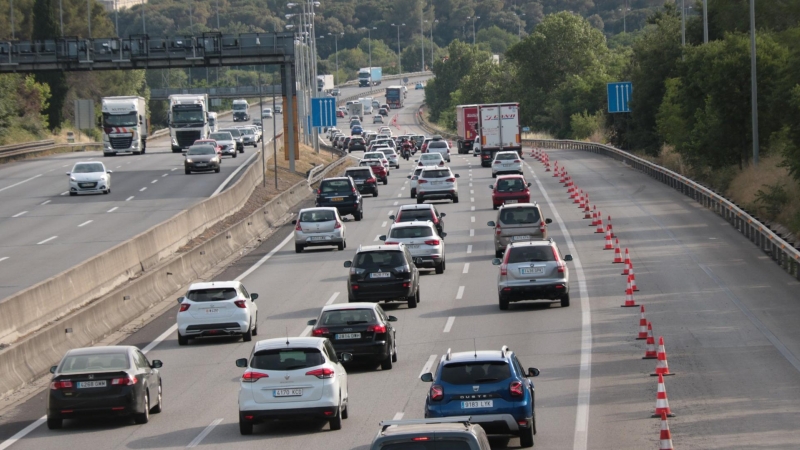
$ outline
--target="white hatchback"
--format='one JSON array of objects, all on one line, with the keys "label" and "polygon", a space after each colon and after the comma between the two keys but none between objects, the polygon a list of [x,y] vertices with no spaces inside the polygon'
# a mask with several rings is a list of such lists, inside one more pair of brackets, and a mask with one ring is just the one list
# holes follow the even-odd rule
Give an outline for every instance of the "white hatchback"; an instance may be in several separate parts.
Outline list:
[{"label": "white hatchback", "polygon": [[459,203],[457,179],[460,174],[453,174],[449,167],[429,166],[425,166],[419,176],[416,195],[416,199],[418,204],[422,203],[427,200],[436,199],[450,199],[455,203]]},{"label": "white hatchback", "polygon": [[111,192],[111,170],[107,170],[103,163],[99,162],[90,161],[86,162],[79,162],[74,165],[71,171],[66,173],[69,177],[69,192],[71,196],[87,193],[98,193],[107,194]]},{"label": "white hatchback", "polygon": [[496,153],[491,166],[492,170],[492,177],[495,178],[500,174],[505,174],[509,173],[516,174],[523,174],[522,161],[519,154],[515,151],[502,151]]},{"label": "white hatchback", "polygon": [[257,335],[257,315],[258,309],[255,301],[258,297],[257,293],[249,294],[240,281],[220,281],[216,282],[195,283],[190,286],[185,296],[178,298],[179,310],[177,314],[178,338],[179,345],[187,345],[191,338],[210,336],[222,336],[241,335],[244,342],[251,341],[253,335]]},{"label": "white hatchback", "polygon": [[296,253],[301,253],[306,247],[315,246],[336,246],[339,250],[343,250],[346,246],[346,227],[336,208],[332,207],[315,207],[313,208],[306,208],[299,211],[297,220],[293,220],[291,224],[295,225],[294,237]]},{"label": "white hatchback", "polygon": [[436,274],[442,274],[446,267],[446,263],[444,238],[446,233],[439,234],[432,221],[413,221],[409,222],[394,222],[388,234],[378,237],[388,245],[404,244],[409,251],[417,268],[425,268],[434,269]]},{"label": "white hatchback", "polygon": [[309,337],[287,337],[263,340],[256,343],[249,358],[236,359],[236,366],[247,369],[241,377],[238,399],[240,435],[251,435],[254,424],[273,420],[318,418],[328,420],[331,430],[341,430],[342,420],[348,418],[348,375],[342,364],[352,360],[351,353],[343,353],[338,357],[332,344],[327,338]]},{"label": "white hatchback", "polygon": [[367,160],[380,160],[382,164],[386,169],[387,175],[389,174],[390,166],[389,160],[383,152],[379,151],[367,151],[361,159],[362,161]]},{"label": "white hatchback", "polygon": [[445,167],[445,163],[444,159],[440,153],[422,153],[419,159],[415,160],[418,162],[418,166],[432,166]]},{"label": "white hatchback", "polygon": [[400,166],[398,156],[394,149],[385,147],[376,150],[384,154],[389,162],[390,166],[393,166],[399,170]]},{"label": "white hatchback", "polygon": [[450,149],[447,141],[443,140],[433,140],[429,142],[425,153],[440,153],[442,156],[448,163],[451,162],[450,157]]}]

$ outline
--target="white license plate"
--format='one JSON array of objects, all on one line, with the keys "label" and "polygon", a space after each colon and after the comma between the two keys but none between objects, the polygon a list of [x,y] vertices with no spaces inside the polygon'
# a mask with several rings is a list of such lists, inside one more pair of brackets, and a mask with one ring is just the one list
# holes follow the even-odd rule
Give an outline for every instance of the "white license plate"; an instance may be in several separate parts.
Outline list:
[{"label": "white license plate", "polygon": [[486,408],[493,408],[493,400],[482,400],[478,401],[462,401],[462,409]]},{"label": "white license plate", "polygon": [[206,163],[197,163],[196,166],[199,167],[203,167],[207,165]]},{"label": "white license plate", "polygon": [[207,310],[206,308],[206,313],[211,314],[215,314],[219,312],[219,309],[217,308],[208,308]]},{"label": "white license plate", "polygon": [[330,236],[311,236],[309,239],[312,241],[317,241],[330,240]]},{"label": "white license plate", "polygon": [[511,164],[502,164],[502,165],[504,168],[511,167]]},{"label": "white license plate", "polygon": [[526,274],[524,275],[533,274],[544,274],[544,267],[524,267],[519,269],[521,274]]},{"label": "white license plate", "polygon": [[507,204],[513,204],[518,203],[518,200],[505,200],[504,203]]},{"label": "white license plate", "polygon": [[298,396],[302,396],[303,390],[301,389],[277,389],[279,390],[274,390],[274,397],[283,397]]},{"label": "white license plate", "polygon": [[531,240],[531,236],[527,235],[522,235],[518,236],[514,236],[512,237],[512,241],[526,241]]},{"label": "white license plate", "polygon": [[356,184],[359,185],[363,185],[364,183],[364,181],[362,180],[356,180]]},{"label": "white license plate", "polygon": [[106,387],[107,385],[107,381],[105,380],[100,380],[96,381],[90,381],[78,382],[77,385],[78,388],[91,388]]},{"label": "white license plate", "polygon": [[417,249],[421,246],[417,244],[415,245],[406,245],[407,248],[412,249]]},{"label": "white license plate", "polygon": [[370,276],[372,278],[389,278],[391,275],[391,273],[387,272],[379,272],[375,273],[371,273]]},{"label": "white license plate", "polygon": [[360,339],[362,334],[358,333],[343,333],[341,334],[336,334],[335,337],[337,340],[356,339]]},{"label": "white license plate", "polygon": [[440,181],[433,181],[432,184],[435,185],[441,185],[445,183],[441,181]]}]

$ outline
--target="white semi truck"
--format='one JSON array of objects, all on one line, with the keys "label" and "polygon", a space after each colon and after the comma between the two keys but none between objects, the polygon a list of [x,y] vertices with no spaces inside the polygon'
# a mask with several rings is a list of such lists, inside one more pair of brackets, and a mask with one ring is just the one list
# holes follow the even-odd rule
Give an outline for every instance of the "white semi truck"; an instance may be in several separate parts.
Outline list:
[{"label": "white semi truck", "polygon": [[141,154],[145,153],[149,126],[149,118],[147,114],[145,98],[134,96],[118,96],[116,97],[103,97],[102,102],[102,116],[100,123],[102,129],[103,149],[104,156],[113,156],[119,153],[126,153]]},{"label": "white semi truck", "polygon": [[204,94],[176,94],[169,97],[169,124],[172,152],[180,152],[189,147],[197,140],[207,138],[210,132],[208,117],[208,96]]},{"label": "white semi truck", "polygon": [[483,104],[477,105],[477,133],[475,137],[473,146],[474,152],[481,154],[481,166],[490,167],[494,158],[494,153],[501,151],[517,151],[522,157],[521,133],[519,123],[519,103],[497,103],[495,104]]}]

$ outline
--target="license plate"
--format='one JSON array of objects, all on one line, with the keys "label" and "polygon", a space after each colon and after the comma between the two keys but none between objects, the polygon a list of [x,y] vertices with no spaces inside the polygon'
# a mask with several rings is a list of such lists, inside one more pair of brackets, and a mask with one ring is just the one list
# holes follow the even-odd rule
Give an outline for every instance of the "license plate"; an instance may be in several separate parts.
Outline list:
[{"label": "license plate", "polygon": [[86,188],[89,187],[93,187],[94,185],[94,183],[80,183],[80,187]]},{"label": "license plate", "polygon": [[518,203],[518,200],[505,200],[504,203],[507,204],[511,204]]},{"label": "license plate", "polygon": [[206,163],[197,163],[196,166],[199,167],[203,167],[207,165]]},{"label": "license plate", "polygon": [[418,249],[420,247],[417,243],[416,245],[406,245],[407,248],[412,249]]},{"label": "license plate", "polygon": [[342,334],[336,334],[335,337],[337,340],[356,339],[360,339],[362,334],[358,333],[344,333]]},{"label": "license plate", "polygon": [[345,199],[342,197],[334,197],[330,199],[332,200],[331,201],[337,202],[342,201]]},{"label": "license plate", "polygon": [[544,267],[524,267],[519,269],[521,274],[526,274],[524,275],[533,274],[544,274]]},{"label": "license plate", "polygon": [[330,236],[312,236],[308,239],[312,241],[317,241],[330,240]]},{"label": "license plate", "polygon": [[105,380],[100,380],[96,381],[90,381],[78,382],[77,385],[78,388],[91,388],[106,387],[107,385],[107,381]]},{"label": "license plate", "polygon": [[356,184],[359,185],[363,185],[364,183],[364,181],[362,180],[356,180]]},{"label": "license plate", "polygon": [[440,181],[434,181],[433,180],[432,185],[441,185],[445,183],[441,181]]},{"label": "license plate", "polygon": [[274,390],[274,397],[283,397],[298,396],[302,396],[303,390],[301,389],[276,389],[278,390]]},{"label": "license plate", "polygon": [[482,400],[478,401],[462,401],[462,409],[485,408],[493,408],[493,400]]},{"label": "license plate", "polygon": [[524,241],[531,240],[531,236],[527,235],[522,235],[518,236],[514,236],[512,237],[512,241]]},{"label": "license plate", "polygon": [[209,314],[215,314],[219,312],[219,309],[217,308],[208,308],[210,309],[206,309],[206,313]]},{"label": "license plate", "polygon": [[372,278],[389,278],[391,275],[391,273],[387,272],[379,272],[375,273],[371,273],[370,276]]}]

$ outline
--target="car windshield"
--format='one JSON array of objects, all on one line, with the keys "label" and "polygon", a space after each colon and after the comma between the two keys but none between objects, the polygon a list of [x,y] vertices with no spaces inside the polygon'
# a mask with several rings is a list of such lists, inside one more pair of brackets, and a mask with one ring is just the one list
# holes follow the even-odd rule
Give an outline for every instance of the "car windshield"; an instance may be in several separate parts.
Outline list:
[{"label": "car windshield", "polygon": [[212,139],[220,141],[220,140],[224,141],[228,141],[233,140],[233,139],[232,135],[228,132],[219,132],[215,133],[212,133],[210,136]]},{"label": "car windshield", "polygon": [[81,355],[67,356],[61,364],[59,372],[63,374],[76,373],[91,371],[118,371],[130,369],[130,362],[126,353],[118,352],[105,353],[86,355]]},{"label": "car windshield", "polygon": [[376,322],[375,314],[372,309],[348,309],[346,310],[335,310],[323,312],[322,316],[318,324],[320,325],[331,326],[350,325],[366,323],[372,323]]},{"label": "car windshield", "polygon": [[373,251],[371,252],[367,252],[359,253],[356,257],[354,266],[357,268],[366,269],[378,269],[393,268],[405,265],[405,260],[402,251]]},{"label": "car windshield", "polygon": [[303,369],[324,364],[325,361],[323,356],[319,350],[315,348],[282,348],[278,349],[262,350],[255,353],[250,362],[250,367],[261,370],[269,370],[282,371]]},{"label": "car windshield", "polygon": [[346,172],[347,175],[354,179],[365,179],[369,178],[373,175],[372,174],[369,169],[359,169],[355,170],[350,170]]},{"label": "car windshield", "polygon": [[495,160],[516,160],[519,156],[515,154],[503,153],[498,153],[495,158]]},{"label": "car windshield", "polygon": [[115,114],[103,113],[103,122],[106,127],[134,127],[138,125],[136,112],[132,112],[124,114]]},{"label": "car windshield", "polygon": [[421,226],[417,227],[403,227],[393,228],[390,232],[390,238],[403,239],[430,237],[434,235],[432,230],[430,227]]},{"label": "car windshield", "polygon": [[320,191],[323,193],[327,193],[344,192],[351,191],[352,188],[348,180],[323,180],[320,186]]},{"label": "car windshield", "polygon": [[241,132],[239,130],[233,129],[235,130],[222,130],[228,132],[234,137],[239,137],[241,136]]},{"label": "car windshield", "polygon": [[215,148],[207,145],[200,146],[194,146],[189,148],[186,155],[212,155],[216,154]]},{"label": "car windshield", "polygon": [[552,249],[548,246],[526,246],[522,247],[516,247],[512,248],[507,261],[508,264],[522,263],[527,262],[533,262],[554,261],[556,260]]},{"label": "car windshield", "polygon": [[241,131],[243,134],[252,135],[254,134],[254,130],[249,128],[245,128],[241,129]]},{"label": "car windshield", "polygon": [[450,170],[445,169],[437,169],[433,170],[424,170],[421,175],[421,178],[446,178],[451,176]]},{"label": "car windshield", "polygon": [[335,213],[331,210],[314,210],[310,211],[305,211],[300,214],[300,222],[324,222],[336,220]]},{"label": "car windshield", "polygon": [[225,288],[212,288],[191,290],[186,294],[186,298],[194,302],[207,302],[231,300],[238,296],[237,290],[231,287]]},{"label": "car windshield", "polygon": [[505,380],[511,376],[511,372],[508,364],[504,361],[472,361],[468,362],[447,364],[442,368],[441,379],[446,383],[459,385],[489,383]]},{"label": "car windshield", "polygon": [[503,209],[500,215],[500,221],[505,224],[530,224],[539,222],[540,218],[538,209],[534,207],[530,207],[528,208],[511,208]]},{"label": "car windshield", "polygon": [[381,153],[375,152],[372,152],[364,154],[363,159],[382,159],[386,156]]},{"label": "car windshield", "polygon": [[442,159],[440,154],[436,153],[432,154],[422,154],[420,160],[427,161],[441,161]]},{"label": "car windshield", "polygon": [[104,166],[99,163],[90,163],[88,164],[79,164],[75,165],[72,171],[74,173],[90,173],[105,172]]},{"label": "car windshield", "polygon": [[498,192],[507,192],[520,191],[524,190],[527,186],[521,178],[513,178],[509,179],[502,179],[498,181],[496,187]]},{"label": "car windshield", "polygon": [[[438,438],[434,441],[411,441],[415,436],[408,435],[401,437],[408,442],[399,442],[389,443],[381,445],[381,450],[468,450],[473,449],[465,439],[451,440],[448,438]],[[423,437],[427,437],[431,433],[423,433]]]},{"label": "car windshield", "polygon": [[408,222],[418,220],[424,221],[433,219],[432,213],[430,209],[421,209],[417,210],[401,210],[397,219],[398,222]]}]

